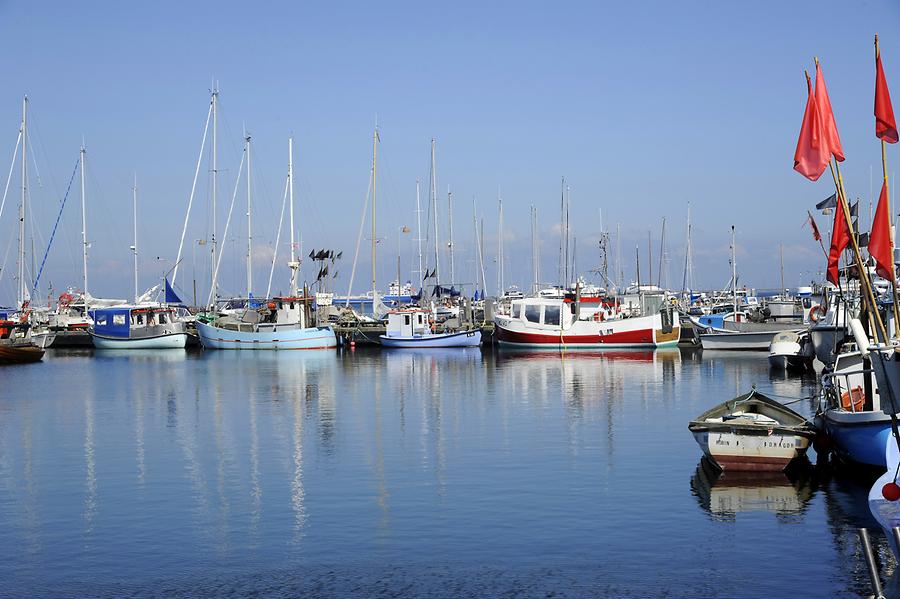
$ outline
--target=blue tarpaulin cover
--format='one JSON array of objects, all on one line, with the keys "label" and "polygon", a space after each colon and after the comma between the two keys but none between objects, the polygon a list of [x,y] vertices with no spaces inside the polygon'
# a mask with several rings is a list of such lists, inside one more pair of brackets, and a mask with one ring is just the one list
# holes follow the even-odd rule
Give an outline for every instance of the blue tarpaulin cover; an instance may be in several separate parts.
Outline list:
[{"label": "blue tarpaulin cover", "polygon": [[93,331],[99,335],[110,337],[129,338],[130,308],[105,308],[92,310],[91,309],[90,313],[94,323]]}]

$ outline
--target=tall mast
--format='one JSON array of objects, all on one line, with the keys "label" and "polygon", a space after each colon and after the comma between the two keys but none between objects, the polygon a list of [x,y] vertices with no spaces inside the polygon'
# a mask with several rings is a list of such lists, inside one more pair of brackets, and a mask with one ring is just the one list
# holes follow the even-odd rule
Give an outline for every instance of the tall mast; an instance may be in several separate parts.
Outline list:
[{"label": "tall mast", "polygon": [[86,151],[83,143],[80,150],[80,174],[82,214],[82,230],[83,262],[83,300],[86,314],[88,310],[88,285],[87,262],[88,245],[86,231],[85,171],[85,155]]},{"label": "tall mast", "polygon": [[539,285],[538,262],[538,257],[539,253],[537,245],[538,241],[537,239],[536,208],[532,203],[531,208],[531,224],[532,262],[532,279],[533,277],[532,293],[537,293]]},{"label": "tall mast", "polygon": [[781,278],[781,289],[779,295],[785,295],[784,266],[784,260],[783,243],[780,246],[780,256]]},{"label": "tall mast", "polygon": [[737,320],[737,305],[736,282],[736,258],[735,235],[735,228],[732,224],[731,228],[732,236],[731,250],[732,254],[732,281],[733,303],[734,318]]},{"label": "tall mast", "polygon": [[21,191],[21,197],[19,213],[19,242],[18,279],[18,293],[17,301],[18,307],[22,307],[26,299],[27,295],[25,280],[25,245],[26,241],[25,232],[25,218],[27,198],[27,109],[28,98],[26,94],[23,99],[22,120],[21,132],[22,136]]},{"label": "tall mast", "polygon": [[565,177],[562,177],[561,184],[560,211],[560,241],[558,263],[558,287],[562,288],[564,282],[563,277],[564,267],[563,269],[564,246],[566,244],[565,229]]},{"label": "tall mast", "polygon": [[422,245],[421,216],[420,201],[420,183],[418,177],[416,180],[416,199],[417,237],[418,259],[419,271],[418,269],[419,285],[421,287],[424,274],[423,266]]},{"label": "tall mast", "polygon": [[667,269],[666,227],[666,218],[663,216],[662,224],[659,265],[658,282],[658,286],[662,288],[664,287],[668,288]]},{"label": "tall mast", "polygon": [[211,271],[213,279],[212,282],[213,287],[212,292],[214,306],[217,298],[217,293],[215,275],[217,260],[217,173],[217,106],[218,90],[215,84],[211,93],[213,127],[212,138],[212,222],[211,249]]},{"label": "tall mast", "polygon": [[450,263],[450,270],[451,286],[455,284],[456,280],[455,273],[454,250],[453,225],[452,194],[448,185],[448,206],[449,228],[449,239],[448,244]]},{"label": "tall mast", "polygon": [[432,137],[431,144],[431,161],[430,184],[430,200],[433,217],[435,261],[435,285],[440,286],[439,251],[439,247],[437,217],[438,213],[437,209],[436,190],[436,164],[435,159],[436,141]]},{"label": "tall mast", "polygon": [[617,247],[616,248],[616,265],[617,273],[616,271],[617,291],[623,287],[624,271],[622,267],[621,256],[621,242],[620,223],[617,223],[616,234]]},{"label": "tall mast", "polygon": [[503,239],[503,217],[502,198],[498,187],[498,204],[499,214],[498,237],[498,297],[502,296],[504,292],[504,272]]},{"label": "tall mast", "polygon": [[570,197],[570,186],[566,185],[565,192],[566,190],[565,211],[565,277],[563,283],[564,288],[568,286],[570,280],[569,261],[569,254],[570,250],[569,237],[570,232],[569,225]]},{"label": "tall mast", "polygon": [[648,285],[652,285],[653,274],[652,267],[653,258],[652,253],[652,231],[648,229],[648,269],[649,273],[648,280]]},{"label": "tall mast", "polygon": [[247,257],[247,296],[249,301],[252,290],[252,214],[251,191],[251,136],[246,134],[245,138],[247,162],[247,230],[248,234]]},{"label": "tall mast", "polygon": [[371,243],[372,265],[372,280],[373,302],[373,312],[375,309],[375,296],[377,288],[376,277],[376,245],[377,241],[376,232],[376,206],[377,174],[377,144],[379,140],[377,124],[373,134],[373,151],[372,174],[372,239]]},{"label": "tall mast", "polygon": [[288,265],[291,271],[290,284],[290,293],[291,297],[297,297],[297,279],[299,264],[296,258],[294,231],[294,212],[293,189],[293,137],[289,137],[289,154],[288,177],[289,196],[290,208],[289,212],[290,218],[290,245],[291,249],[290,258]]},{"label": "tall mast", "polygon": [[133,244],[132,248],[133,258],[134,292],[135,303],[138,302],[139,293],[138,274],[138,241],[137,234],[138,230],[137,223],[137,191],[136,172],[134,176],[133,195],[133,224],[134,228],[133,235]]},{"label": "tall mast", "polygon": [[688,202],[687,228],[685,254],[685,264],[682,291],[689,291],[693,289],[693,279],[692,236],[691,213],[690,202]]}]

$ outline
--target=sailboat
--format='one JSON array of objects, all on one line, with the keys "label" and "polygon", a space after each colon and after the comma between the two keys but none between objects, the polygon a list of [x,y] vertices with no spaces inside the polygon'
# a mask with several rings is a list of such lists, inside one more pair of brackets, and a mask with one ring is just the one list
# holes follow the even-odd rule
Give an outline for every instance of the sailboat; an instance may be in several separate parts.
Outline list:
[{"label": "sailboat", "polygon": [[134,304],[93,309],[90,313],[93,323],[90,328],[91,340],[97,349],[184,349],[188,339],[186,318],[188,314],[181,301],[166,279],[165,284],[165,303],[142,303],[138,295],[137,244],[137,187],[136,182],[133,191],[134,227],[134,240],[131,248],[134,259]]},{"label": "sailboat", "polygon": [[331,327],[309,326],[311,304],[314,300],[312,296],[298,294],[297,280],[300,263],[297,258],[294,234],[293,171],[293,138],[289,139],[288,181],[290,204],[291,255],[287,265],[291,270],[289,295],[273,298],[258,310],[248,310],[239,318],[235,316],[222,316],[207,323],[198,320],[196,324],[201,343],[205,349],[259,350],[322,349],[337,347],[336,337]]},{"label": "sailboat", "polygon": [[791,331],[799,333],[803,326],[791,323],[779,323],[771,322],[763,323],[747,322],[745,312],[739,310],[739,293],[737,287],[735,227],[731,226],[731,257],[732,275],[731,279],[732,295],[731,315],[722,315],[721,325],[709,323],[708,317],[690,318],[695,327],[702,332],[699,336],[702,347],[706,350],[743,350],[768,351],[775,336],[782,332]]}]

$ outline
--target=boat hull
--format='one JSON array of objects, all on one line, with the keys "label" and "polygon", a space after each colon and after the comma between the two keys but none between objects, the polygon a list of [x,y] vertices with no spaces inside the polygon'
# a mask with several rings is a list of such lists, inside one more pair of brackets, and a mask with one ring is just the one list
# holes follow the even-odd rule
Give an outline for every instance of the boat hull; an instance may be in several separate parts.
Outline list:
[{"label": "boat hull", "polygon": [[471,331],[464,331],[456,333],[436,334],[420,336],[405,337],[381,335],[379,338],[382,346],[389,348],[440,348],[463,347],[476,347],[481,345],[481,333],[478,329]]},{"label": "boat hull", "polygon": [[680,337],[680,329],[677,325],[664,330],[660,314],[656,315],[600,321],[577,321],[570,329],[526,327],[520,321],[501,318],[495,318],[495,335],[499,345],[505,346],[565,350],[612,348],[639,348],[676,347]]},{"label": "boat hull", "polygon": [[331,327],[292,328],[267,332],[244,332],[225,329],[198,321],[196,325],[201,344],[206,349],[247,350],[283,350],[326,349],[338,347],[336,337]]},{"label": "boat hull", "polygon": [[700,341],[703,349],[716,350],[753,351],[768,351],[774,337],[781,331],[761,332],[723,332],[704,333],[700,335]]},{"label": "boat hull", "polygon": [[791,461],[805,455],[811,439],[791,432],[774,432],[770,435],[749,435],[723,431],[703,430],[705,431],[692,431],[695,439],[705,455],[723,470],[730,471],[761,471],[768,472],[784,470]]},{"label": "boat hull", "polygon": [[844,410],[827,409],[823,418],[825,431],[832,443],[834,450],[843,460],[881,469],[886,468],[885,446],[891,430],[890,417],[880,411],[849,412]]},{"label": "boat hull", "polygon": [[45,352],[42,348],[32,345],[0,345],[0,364],[10,364],[36,362],[41,360]]},{"label": "boat hull", "polygon": [[749,393],[713,407],[690,422],[688,427],[706,457],[722,469],[728,471],[782,471],[794,460],[804,456],[815,435],[815,430],[808,424],[803,416],[780,403],[759,393],[754,389]]},{"label": "boat hull", "polygon": [[185,348],[188,336],[187,333],[173,333],[171,334],[140,338],[117,338],[109,337],[93,334],[91,336],[94,347],[98,349],[114,349],[118,350],[125,349],[181,349]]}]

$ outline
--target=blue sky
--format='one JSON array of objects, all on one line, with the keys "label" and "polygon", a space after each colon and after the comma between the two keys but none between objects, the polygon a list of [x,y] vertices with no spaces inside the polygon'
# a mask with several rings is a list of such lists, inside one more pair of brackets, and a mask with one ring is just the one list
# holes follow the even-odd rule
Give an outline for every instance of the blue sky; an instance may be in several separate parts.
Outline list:
[{"label": "blue sky", "polygon": [[[668,218],[669,282],[680,287],[687,202],[694,214],[695,276],[700,287],[719,287],[727,283],[730,225],[737,225],[741,281],[761,288],[778,286],[778,245],[784,243],[787,284],[809,280],[825,263],[804,224],[805,210],[833,191],[825,176],[814,185],[790,169],[805,98],[804,71],[820,56],[847,156],[843,169],[849,193],[868,204],[872,171],[876,194],[880,178],[880,150],[873,133],[873,33],[881,33],[887,78],[900,99],[900,8],[888,2],[630,3],[456,3],[450,7],[417,3],[121,3],[57,4],[1,3],[0,172],[5,172],[15,143],[22,94],[29,94],[34,148],[32,188],[37,253],[41,253],[84,137],[88,152],[88,227],[91,244],[90,289],[96,295],[127,297],[131,289],[131,180],[137,173],[140,197],[141,287],[149,286],[174,261],[214,77],[221,89],[219,230],[220,237],[238,166],[244,125],[254,138],[254,237],[259,246],[253,286],[264,292],[266,248],[274,242],[286,166],[287,136],[295,135],[295,192],[304,249],[327,247],[345,251],[338,291],[346,288],[371,162],[371,136],[376,117],[380,126],[378,232],[380,239],[379,280],[395,277],[398,232],[403,224],[415,228],[415,180],[422,179],[422,199],[427,198],[430,138],[437,139],[437,171],[442,227],[446,230],[446,186],[453,190],[458,282],[473,281],[472,197],[484,217],[488,290],[496,288],[497,190],[504,196],[507,282],[531,284],[529,205],[539,209],[543,281],[556,282],[560,176],[568,178],[579,271],[597,265],[599,227],[621,225],[625,278],[633,278],[635,243],[645,259],[648,229],[657,255],[662,217]],[[80,209],[77,193],[69,198],[44,277],[58,288],[80,284]],[[207,166],[203,167],[178,285],[187,290],[195,262],[203,296],[209,266],[201,247],[192,255],[190,245],[211,231]],[[245,198],[241,189],[220,273],[223,290],[241,292],[244,286]],[[16,174],[0,228],[7,243],[15,234]],[[2,302],[13,300],[14,239],[0,286]],[[404,279],[413,268],[413,230],[401,242]],[[366,288],[370,266],[368,251],[361,252],[356,289]],[[285,287],[285,268],[278,267],[275,288]],[[896,165],[898,148],[888,147],[890,169]]]}]

